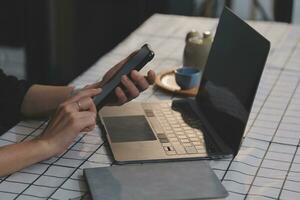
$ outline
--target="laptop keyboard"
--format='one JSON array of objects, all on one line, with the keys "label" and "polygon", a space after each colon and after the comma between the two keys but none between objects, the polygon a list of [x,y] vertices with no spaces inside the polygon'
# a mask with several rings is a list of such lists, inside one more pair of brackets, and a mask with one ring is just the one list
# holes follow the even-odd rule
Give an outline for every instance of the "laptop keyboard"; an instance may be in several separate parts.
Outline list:
[{"label": "laptop keyboard", "polygon": [[[195,114],[191,113],[191,108],[189,108],[189,114],[182,114],[188,112],[184,112],[181,106],[180,111],[178,108],[174,109],[171,108],[170,104],[165,103],[163,104],[157,104],[149,109],[150,108],[144,109],[147,117],[152,119],[150,121],[154,128],[157,134],[157,136],[164,150],[167,155],[171,155],[198,154],[202,154],[207,152],[206,141],[205,143],[202,131],[200,129],[201,124],[198,118],[196,118]],[[152,121],[153,118],[158,120]],[[213,146],[209,145],[209,149]]]}]

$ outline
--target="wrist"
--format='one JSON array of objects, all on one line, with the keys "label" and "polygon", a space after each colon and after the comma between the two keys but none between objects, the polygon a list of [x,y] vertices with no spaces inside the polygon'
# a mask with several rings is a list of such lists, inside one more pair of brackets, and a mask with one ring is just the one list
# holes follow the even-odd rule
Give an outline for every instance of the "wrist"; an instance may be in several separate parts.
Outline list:
[{"label": "wrist", "polygon": [[32,141],[37,144],[35,145],[37,146],[39,151],[40,151],[41,155],[44,158],[42,159],[47,159],[51,157],[56,155],[58,153],[56,153],[54,145],[53,146],[48,138],[43,138],[37,137],[39,138],[36,138],[32,140]]}]

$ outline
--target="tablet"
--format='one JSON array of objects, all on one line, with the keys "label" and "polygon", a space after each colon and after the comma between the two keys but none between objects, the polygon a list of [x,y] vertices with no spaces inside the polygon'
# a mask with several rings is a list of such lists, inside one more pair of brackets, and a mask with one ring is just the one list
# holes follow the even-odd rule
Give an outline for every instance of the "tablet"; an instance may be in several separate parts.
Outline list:
[{"label": "tablet", "polygon": [[220,181],[210,167],[205,161],[188,161],[184,162],[174,162],[138,164],[96,168],[84,169],[84,174],[86,178],[89,188],[93,200],[147,200],[186,199],[214,199],[227,197],[228,193],[223,186]]}]

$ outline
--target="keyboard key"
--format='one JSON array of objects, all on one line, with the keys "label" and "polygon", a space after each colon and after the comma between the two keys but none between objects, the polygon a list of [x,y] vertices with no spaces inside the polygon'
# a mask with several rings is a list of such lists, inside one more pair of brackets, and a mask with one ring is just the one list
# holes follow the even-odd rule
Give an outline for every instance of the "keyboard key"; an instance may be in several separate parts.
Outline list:
[{"label": "keyboard key", "polygon": [[173,143],[174,142],[178,142],[178,139],[176,138],[169,138],[169,141]]},{"label": "keyboard key", "polygon": [[176,155],[176,151],[165,151],[167,155]]},{"label": "keyboard key", "polygon": [[166,133],[169,139],[170,138],[175,137],[177,136],[173,133],[175,132],[166,132]]},{"label": "keyboard key", "polygon": [[187,139],[180,139],[181,143],[188,143],[191,142]]},{"label": "keyboard key", "polygon": [[171,125],[173,126],[171,127],[178,128],[180,127],[180,125],[176,123]]},{"label": "keyboard key", "polygon": [[175,150],[177,153],[178,154],[185,154],[186,152],[184,148],[185,147],[183,147],[180,145],[174,145],[173,143],[173,146]]},{"label": "keyboard key", "polygon": [[203,132],[202,131],[198,129],[194,129],[194,132],[200,135],[200,134],[203,135]]},{"label": "keyboard key", "polygon": [[175,136],[174,132],[172,131],[165,131],[165,133],[169,136],[170,135],[174,135]]},{"label": "keyboard key", "polygon": [[156,133],[164,133],[163,129],[160,124],[158,120],[154,117],[150,117],[148,118],[152,126]]},{"label": "keyboard key", "polygon": [[189,141],[195,142],[200,141],[200,139],[195,137],[193,137],[189,139],[191,140]]},{"label": "keyboard key", "polygon": [[161,143],[169,143],[169,140],[166,138],[163,138],[159,139]]},{"label": "keyboard key", "polygon": [[147,117],[155,117],[155,116],[152,110],[148,109],[146,109],[144,110]]},{"label": "keyboard key", "polygon": [[194,142],[191,142],[196,146],[202,146],[200,145],[204,144],[198,141]]},{"label": "keyboard key", "polygon": [[157,133],[157,137],[160,139],[164,139],[167,138],[165,134],[160,134],[162,133],[158,134]]},{"label": "keyboard key", "polygon": [[207,153],[208,152],[204,149],[197,149],[197,152],[201,154]]},{"label": "keyboard key", "polygon": [[179,135],[178,138],[181,139],[186,139],[188,138],[184,135]]},{"label": "keyboard key", "polygon": [[171,146],[165,146],[164,149],[166,151],[174,151],[174,148]]},{"label": "keyboard key", "polygon": [[182,131],[182,129],[180,128],[174,128],[172,129],[176,132]]},{"label": "keyboard key", "polygon": [[194,146],[190,143],[183,143],[182,145],[185,147],[189,147]]},{"label": "keyboard key", "polygon": [[179,131],[174,133],[177,135],[184,135],[186,134],[182,131]]},{"label": "keyboard key", "polygon": [[172,142],[172,145],[175,146],[181,146],[180,142]]},{"label": "keyboard key", "polygon": [[163,121],[159,119],[160,123],[163,127],[166,127],[170,125],[166,122],[161,122]]},{"label": "keyboard key", "polygon": [[191,137],[196,137],[196,134],[187,134],[187,136],[193,138]]},{"label": "keyboard key", "polygon": [[191,146],[193,147],[185,147],[186,152],[192,154],[198,153],[198,152],[195,147]]},{"label": "keyboard key", "polygon": [[185,133],[189,134],[193,134],[195,132],[192,130],[185,130]]},{"label": "keyboard key", "polygon": [[168,131],[172,131],[172,128],[170,127],[164,127],[164,130]]},{"label": "keyboard key", "polygon": [[172,146],[171,143],[162,143],[162,146],[165,147],[171,147]]},{"label": "keyboard key", "polygon": [[203,146],[197,146],[199,145],[195,146],[195,147],[199,152],[199,150],[204,151],[205,151],[205,147]]}]

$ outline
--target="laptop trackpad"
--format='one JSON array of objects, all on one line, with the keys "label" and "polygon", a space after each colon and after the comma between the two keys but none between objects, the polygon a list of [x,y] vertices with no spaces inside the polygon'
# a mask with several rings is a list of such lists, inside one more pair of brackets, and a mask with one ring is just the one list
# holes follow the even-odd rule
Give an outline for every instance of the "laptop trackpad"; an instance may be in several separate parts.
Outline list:
[{"label": "laptop trackpad", "polygon": [[129,116],[107,117],[103,117],[103,121],[106,128],[107,132],[110,136],[111,142],[115,143],[122,142],[146,141],[151,140],[156,140],[155,134],[154,133],[149,125],[149,124],[146,118],[142,115],[137,115],[139,116]]}]

